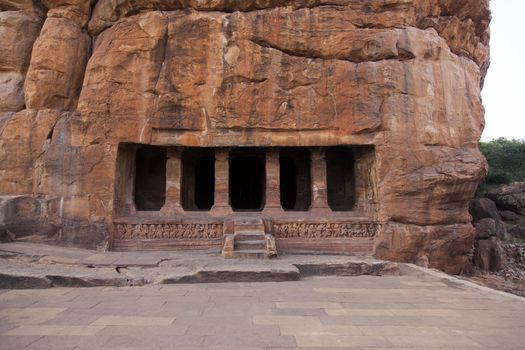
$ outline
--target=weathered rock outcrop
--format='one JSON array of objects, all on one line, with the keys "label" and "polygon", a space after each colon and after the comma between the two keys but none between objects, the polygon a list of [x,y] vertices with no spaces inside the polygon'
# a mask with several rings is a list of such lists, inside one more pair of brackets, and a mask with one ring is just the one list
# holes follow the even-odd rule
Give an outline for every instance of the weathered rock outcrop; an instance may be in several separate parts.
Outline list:
[{"label": "weathered rock outcrop", "polygon": [[525,182],[516,182],[511,184],[498,186],[487,193],[487,197],[493,200],[497,205],[503,209],[507,209],[525,216]]},{"label": "weathered rock outcrop", "polygon": [[476,240],[474,247],[475,247],[473,259],[475,265],[485,271],[497,271],[501,269],[503,265],[504,253],[503,249],[498,241],[496,237],[489,237],[491,238],[485,239]]},{"label": "weathered rock outcrop", "polygon": [[42,20],[33,14],[15,11],[0,12],[0,47],[1,56],[0,54],[0,116],[2,112],[15,112],[23,109],[25,104],[23,89],[24,81],[27,70],[30,63],[32,46],[38,35],[42,24]]},{"label": "weathered rock outcrop", "polygon": [[507,231],[505,226],[503,222],[499,220],[495,220],[490,218],[484,218],[474,223],[476,229],[476,233],[475,237],[477,240],[488,239],[491,237],[497,237],[498,239],[505,240],[507,237]]},{"label": "weathered rock outcrop", "polygon": [[[76,24],[68,19],[49,17],[46,21],[39,36],[34,45],[31,60],[24,87],[26,107],[30,109],[37,109],[74,110],[79,95],[88,54],[90,39]],[[61,55],[49,55],[50,52],[57,52]]]},{"label": "weathered rock outcrop", "polygon": [[4,194],[14,195],[31,194],[36,193],[36,185],[38,184],[39,160],[46,152],[51,140],[52,132],[53,128],[60,116],[60,112],[53,110],[44,110],[24,110],[8,116],[0,130],[0,172],[1,176],[0,185],[0,192]]},{"label": "weathered rock outcrop", "polygon": [[[505,252],[516,253],[516,249],[523,245],[522,241],[525,237],[525,216],[518,214],[520,208],[518,199],[522,190],[523,183],[516,183],[508,185],[500,185],[490,190],[486,195],[499,200],[498,204],[486,197],[473,199],[470,204],[473,224],[476,230],[472,264],[483,271],[497,272],[501,274],[509,272],[513,275],[517,274],[522,277],[524,271],[520,265],[518,257],[506,256]],[[510,207],[517,212],[505,210]]]},{"label": "weathered rock outcrop", "polygon": [[[377,215],[383,226],[375,253],[382,258],[409,261],[427,261],[432,266],[457,274],[467,260],[475,236],[467,206],[481,178],[486,174],[485,160],[476,146],[485,123],[480,91],[487,68],[490,12],[487,0],[249,0],[130,1],[100,0],[90,9],[91,1],[71,0],[31,2],[0,1],[0,30],[11,32],[0,44],[0,65],[0,195],[55,196],[62,199],[60,214],[65,227],[84,227],[76,235],[72,229],[67,242],[94,246],[106,237],[114,212],[115,161],[119,145],[125,142],[162,145],[199,146],[283,146],[374,145],[375,165],[373,179],[380,205]],[[44,19],[46,24],[33,45]]]},{"label": "weathered rock outcrop", "polygon": [[471,212],[473,222],[475,222],[485,218],[490,218],[496,220],[501,220],[502,216],[498,210],[497,206],[493,201],[488,198],[478,198],[480,199],[475,199],[470,202],[470,214]]}]

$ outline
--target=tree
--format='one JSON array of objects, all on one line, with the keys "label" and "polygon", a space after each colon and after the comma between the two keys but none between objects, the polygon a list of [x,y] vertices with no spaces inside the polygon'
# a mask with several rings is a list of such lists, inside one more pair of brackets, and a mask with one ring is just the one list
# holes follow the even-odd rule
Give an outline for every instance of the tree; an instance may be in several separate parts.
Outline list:
[{"label": "tree", "polygon": [[504,184],[516,181],[525,181],[525,140],[511,140],[504,138],[500,138],[487,142],[480,142],[480,149],[487,159],[489,166],[489,172],[485,182],[487,185],[498,184]]}]

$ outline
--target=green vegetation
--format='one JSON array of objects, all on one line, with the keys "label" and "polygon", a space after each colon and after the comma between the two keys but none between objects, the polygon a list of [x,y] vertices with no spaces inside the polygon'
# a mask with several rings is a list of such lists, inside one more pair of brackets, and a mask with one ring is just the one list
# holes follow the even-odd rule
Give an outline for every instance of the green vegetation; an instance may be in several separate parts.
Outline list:
[{"label": "green vegetation", "polygon": [[516,181],[525,181],[525,140],[511,140],[504,138],[499,138],[488,142],[480,142],[480,149],[487,159],[489,166],[489,173],[485,181],[486,186],[500,184],[505,184]]}]

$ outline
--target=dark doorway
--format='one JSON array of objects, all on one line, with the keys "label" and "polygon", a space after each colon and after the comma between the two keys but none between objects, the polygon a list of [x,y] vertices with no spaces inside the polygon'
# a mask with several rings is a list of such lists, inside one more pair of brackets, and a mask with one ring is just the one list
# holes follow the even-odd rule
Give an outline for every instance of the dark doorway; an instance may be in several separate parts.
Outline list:
[{"label": "dark doorway", "polygon": [[311,187],[310,164],[310,154],[308,150],[300,149],[284,149],[280,151],[280,190],[281,206],[284,210],[297,211],[306,211],[310,208],[311,200]]},{"label": "dark doorway", "polygon": [[206,210],[210,210],[214,203],[215,179],[215,153],[213,149],[192,149],[183,151],[182,160],[182,166],[183,172],[182,176],[181,197],[182,207],[186,210],[191,211]]},{"label": "dark doorway", "polygon": [[264,204],[265,182],[265,154],[263,150],[246,148],[248,149],[238,149],[230,151],[229,164],[230,180],[229,178],[230,196],[230,203],[233,210],[246,211],[259,211],[263,209]]},{"label": "dark doorway", "polygon": [[135,162],[135,172],[134,195],[134,199],[136,210],[141,211],[157,211],[161,209],[165,203],[166,179],[166,166],[167,152],[165,148],[152,146],[144,146],[136,151]]},{"label": "dark doorway", "polygon": [[334,147],[326,150],[327,182],[327,187],[328,203],[331,209],[335,211],[351,211],[355,203],[355,185],[354,158],[353,153],[350,149],[343,147]]}]

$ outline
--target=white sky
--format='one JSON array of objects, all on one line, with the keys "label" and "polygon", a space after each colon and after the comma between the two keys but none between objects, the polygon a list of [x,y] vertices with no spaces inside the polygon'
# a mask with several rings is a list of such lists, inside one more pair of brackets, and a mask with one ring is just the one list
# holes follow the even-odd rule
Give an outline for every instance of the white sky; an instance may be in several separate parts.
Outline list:
[{"label": "white sky", "polygon": [[525,16],[525,0],[490,0],[492,12],[491,33],[491,63],[482,93],[484,105],[486,110],[486,125],[481,140],[485,141],[500,137],[520,139],[525,139]]}]

